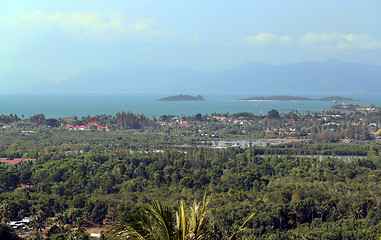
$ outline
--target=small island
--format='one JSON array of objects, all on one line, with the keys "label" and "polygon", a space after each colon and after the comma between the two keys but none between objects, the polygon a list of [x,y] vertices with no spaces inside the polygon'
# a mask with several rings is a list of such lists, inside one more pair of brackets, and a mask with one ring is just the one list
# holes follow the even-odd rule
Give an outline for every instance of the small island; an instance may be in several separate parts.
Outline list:
[{"label": "small island", "polygon": [[336,100],[336,102],[351,101],[360,101],[356,99],[347,98],[338,96],[330,96],[328,97],[323,97],[315,100],[320,101],[331,101],[335,102]]},{"label": "small island", "polygon": [[306,97],[290,96],[281,95],[277,96],[255,96],[249,97],[245,99],[239,99],[236,101],[331,101],[335,102],[342,101],[359,101],[359,100],[348,98],[338,96],[334,96],[324,97],[316,99]]},{"label": "small island", "polygon": [[179,95],[171,96],[158,99],[155,101],[205,101],[205,100],[202,95],[193,96],[180,94]]}]

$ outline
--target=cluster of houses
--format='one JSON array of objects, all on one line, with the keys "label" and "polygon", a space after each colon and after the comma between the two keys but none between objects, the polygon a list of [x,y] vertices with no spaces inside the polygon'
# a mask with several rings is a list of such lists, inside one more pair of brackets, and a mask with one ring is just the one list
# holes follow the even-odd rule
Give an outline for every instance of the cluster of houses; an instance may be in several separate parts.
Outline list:
[{"label": "cluster of houses", "polygon": [[356,106],[354,107],[356,111],[374,111],[377,109],[374,107],[366,107]]},{"label": "cluster of houses", "polygon": [[338,111],[336,110],[349,111],[359,111],[370,112],[381,111],[381,109],[380,107],[376,107],[372,104],[371,106],[365,106],[363,107],[358,105],[346,104],[344,101],[342,104],[334,106],[329,110]]},{"label": "cluster of houses", "polygon": [[[69,124],[67,124],[65,125],[66,129],[75,130],[90,130],[90,126],[84,125],[74,125],[76,126]],[[109,130],[108,127],[100,126],[96,126],[96,129],[99,130],[104,130],[108,131]]]},{"label": "cluster of houses", "polygon": [[[96,127],[97,130],[102,130],[109,131],[109,128],[106,126],[101,126],[100,120],[98,118],[94,117],[93,117],[88,120],[88,124],[86,125],[78,125],[66,124],[65,127],[66,129],[73,130],[90,130],[90,128],[92,125]],[[66,121],[70,121],[73,119],[63,119]]]},{"label": "cluster of houses", "polygon": [[15,128],[17,127],[13,126],[7,124],[5,124],[1,127],[4,128],[8,128],[17,129]]},{"label": "cluster of houses", "polygon": [[170,122],[161,121],[157,121],[156,123],[162,125],[162,126],[165,125],[176,125],[188,127],[194,126],[194,124],[190,124],[186,121]]},{"label": "cluster of houses", "polygon": [[[249,124],[251,123],[243,118],[243,117],[238,120],[236,119],[223,117],[221,116],[213,116],[211,117],[219,122],[233,122],[237,124]],[[177,120],[173,122],[159,121],[156,119],[152,119],[150,120],[156,121],[157,124],[164,125],[174,125],[190,127],[190,126],[194,126],[194,124],[191,124],[186,121],[185,121],[178,119]]]},{"label": "cluster of houses", "polygon": [[212,116],[212,119],[214,119],[220,122],[228,121],[229,122],[233,122],[237,124],[250,124],[250,122],[246,120],[244,120],[244,117],[239,117],[239,119],[238,120],[233,118],[229,118],[221,116]]}]

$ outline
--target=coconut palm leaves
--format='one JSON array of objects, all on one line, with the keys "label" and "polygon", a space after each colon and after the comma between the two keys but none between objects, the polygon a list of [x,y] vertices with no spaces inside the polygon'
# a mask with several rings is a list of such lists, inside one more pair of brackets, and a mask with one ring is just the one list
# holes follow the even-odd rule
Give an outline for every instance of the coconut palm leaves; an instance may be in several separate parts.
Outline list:
[{"label": "coconut palm leaves", "polygon": [[116,226],[113,227],[110,232],[110,236],[114,238],[121,237],[128,239],[144,240],[145,239],[151,240],[152,239],[156,239],[155,234],[153,230],[153,226],[147,212],[143,209],[139,209],[134,213],[126,212],[121,215],[118,220]]},{"label": "coconut palm leaves", "polygon": [[45,227],[46,222],[47,218],[45,213],[41,208],[41,207],[37,205],[32,208],[32,216],[30,220],[30,224],[35,231],[37,236],[40,237],[40,234]]},{"label": "coconut palm leaves", "polygon": [[152,202],[151,204],[146,210],[148,214],[152,219],[155,224],[156,232],[157,232],[156,237],[158,237],[154,239],[160,239],[167,240],[174,239],[175,234],[174,221],[174,212],[172,208],[168,206],[163,206],[161,203],[157,202]]},{"label": "coconut palm leaves", "polygon": [[177,222],[178,239],[183,240],[189,239],[190,240],[197,240],[208,239],[211,234],[211,227],[207,209],[209,201],[205,195],[203,201],[201,205],[195,201],[188,211],[185,207],[183,199],[180,203],[180,208],[176,215]]},{"label": "coconut palm leaves", "polygon": [[205,196],[202,206],[196,202],[188,209],[185,206],[184,201],[180,201],[179,210],[175,213],[172,207],[163,205],[160,202],[154,201],[137,209],[135,213],[126,213],[122,214],[117,223],[110,231],[110,236],[116,238],[120,237],[128,239],[147,240],[199,240],[208,239],[208,235],[210,231],[206,197]]},{"label": "coconut palm leaves", "polygon": [[239,235],[241,235],[245,227],[249,221],[253,218],[256,213],[252,213],[241,226],[237,229],[236,230],[228,239],[229,240],[234,240],[238,239]]},{"label": "coconut palm leaves", "polygon": [[162,203],[155,201],[151,201],[148,205],[144,205],[137,209],[134,213],[128,212],[123,213],[119,218],[116,225],[108,231],[109,237],[119,239],[148,240],[202,240],[223,239],[236,240],[242,232],[247,223],[253,218],[254,214],[249,217],[242,226],[235,231],[231,237],[224,238],[215,231],[215,227],[211,223],[208,208],[209,200],[205,195],[201,204],[196,201],[188,208],[182,199],[176,213],[172,207],[161,204]]},{"label": "coconut palm leaves", "polygon": [[4,203],[0,204],[0,222],[2,223],[6,223],[10,222],[10,210],[9,206],[7,202],[2,202]]}]

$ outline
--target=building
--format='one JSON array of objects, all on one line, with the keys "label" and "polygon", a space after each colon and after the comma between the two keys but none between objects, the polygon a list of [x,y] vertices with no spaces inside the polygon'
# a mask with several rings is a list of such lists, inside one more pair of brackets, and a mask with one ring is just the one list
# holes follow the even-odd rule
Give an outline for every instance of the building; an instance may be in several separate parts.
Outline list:
[{"label": "building", "polygon": [[71,116],[73,117],[64,117],[64,122],[71,123],[77,120],[77,117],[75,116]]},{"label": "building", "polygon": [[37,160],[35,159],[18,158],[14,158],[13,160],[10,160],[6,158],[0,158],[0,162],[7,164],[16,164],[20,162],[28,161],[32,161],[33,163]]},{"label": "building", "polygon": [[88,126],[93,125],[98,125],[96,126],[100,125],[100,121],[97,117],[93,117],[89,119],[88,122]]}]

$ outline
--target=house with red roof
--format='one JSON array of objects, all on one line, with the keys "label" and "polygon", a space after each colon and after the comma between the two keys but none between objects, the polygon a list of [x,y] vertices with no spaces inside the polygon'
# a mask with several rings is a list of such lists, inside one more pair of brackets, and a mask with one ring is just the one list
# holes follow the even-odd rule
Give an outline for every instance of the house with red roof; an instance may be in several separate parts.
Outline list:
[{"label": "house with red roof", "polygon": [[108,127],[101,126],[97,126],[97,130],[103,130],[108,131],[109,130]]},{"label": "house with red roof", "polygon": [[16,164],[20,162],[31,161],[34,163],[36,160],[37,159],[32,159],[20,158],[16,158],[12,160],[10,160],[6,158],[0,158],[0,162],[2,162],[6,164]]}]

